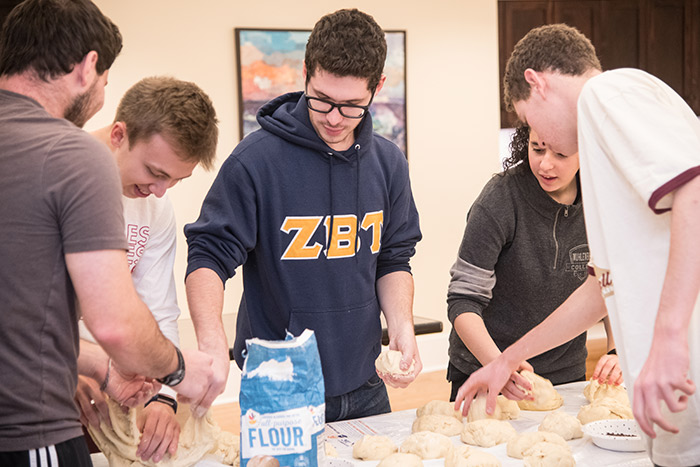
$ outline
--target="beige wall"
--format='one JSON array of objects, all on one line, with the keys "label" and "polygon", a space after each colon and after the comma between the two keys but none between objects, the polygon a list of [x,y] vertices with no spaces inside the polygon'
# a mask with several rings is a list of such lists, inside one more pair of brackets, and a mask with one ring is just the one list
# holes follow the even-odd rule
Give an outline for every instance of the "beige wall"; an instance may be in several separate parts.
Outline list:
[{"label": "beige wall", "polygon": [[[333,0],[296,2],[273,0],[246,2],[231,0],[94,0],[119,27],[124,37],[124,50],[111,70],[104,109],[85,127],[93,129],[110,123],[121,93],[140,78],[159,73],[197,82],[212,98],[220,119],[219,165],[238,142],[237,99],[234,48],[234,27],[311,28],[320,16],[340,8],[356,7],[373,15],[383,28],[407,30],[407,111],[411,178],[424,236],[412,263],[416,287],[414,314],[443,320],[447,329],[445,297],[449,274],[460,241],[467,209],[489,176],[498,169],[497,154],[499,121],[498,108],[497,0],[433,0],[429,2],[408,2],[401,0],[358,0],[350,4]],[[184,318],[188,315],[183,283],[186,260],[186,246],[181,226],[196,219],[202,201],[215,174],[197,168],[192,178],[170,190],[180,228],[175,274]],[[235,313],[242,288],[238,276],[227,284],[225,313]]]}]

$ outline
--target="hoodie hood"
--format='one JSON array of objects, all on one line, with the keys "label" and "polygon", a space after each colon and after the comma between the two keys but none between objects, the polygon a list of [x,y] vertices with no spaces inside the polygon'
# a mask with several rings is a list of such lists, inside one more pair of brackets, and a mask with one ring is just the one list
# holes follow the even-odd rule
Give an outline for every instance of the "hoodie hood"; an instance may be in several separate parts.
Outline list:
[{"label": "hoodie hood", "polygon": [[309,148],[318,150],[328,155],[332,154],[342,160],[348,160],[357,152],[358,146],[364,150],[368,150],[372,142],[373,129],[371,116],[369,111],[355,130],[355,142],[348,151],[339,152],[332,149],[320,138],[314,129],[309,118],[309,112],[303,92],[299,91],[282,95],[268,102],[258,111],[257,120],[263,129],[294,144]]}]

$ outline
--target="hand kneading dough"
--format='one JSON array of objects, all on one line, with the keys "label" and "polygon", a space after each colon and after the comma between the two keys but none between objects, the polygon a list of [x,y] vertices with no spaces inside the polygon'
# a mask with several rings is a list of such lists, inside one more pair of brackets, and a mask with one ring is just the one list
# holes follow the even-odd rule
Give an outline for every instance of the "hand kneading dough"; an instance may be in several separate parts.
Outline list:
[{"label": "hand kneading dough", "polygon": [[524,453],[524,465],[528,467],[571,467],[575,466],[575,461],[569,448],[562,447],[561,445],[548,442],[539,442],[534,445]]},{"label": "hand kneading dough", "polygon": [[403,443],[400,448],[400,452],[416,454],[423,459],[435,459],[445,457],[449,451],[452,444],[451,440],[447,436],[427,431],[412,433]]},{"label": "hand kneading dough", "polygon": [[543,411],[554,410],[560,407],[563,403],[563,399],[553,387],[552,383],[548,380],[527,370],[523,370],[519,373],[529,380],[533,387],[531,391],[527,391],[534,396],[534,400],[522,400],[518,401],[519,408],[524,410]]},{"label": "hand kneading dough", "polygon": [[483,419],[467,423],[461,433],[461,441],[467,444],[483,447],[490,447],[507,442],[518,434],[511,424],[505,421],[490,419]]},{"label": "hand kneading dough", "polygon": [[521,413],[517,403],[508,399],[501,395],[497,396],[497,404],[492,415],[488,415],[486,412],[486,405],[487,397],[484,395],[479,395],[471,403],[467,417],[467,421],[470,422],[483,419],[493,419],[502,420],[517,419]]},{"label": "hand kneading dough", "polygon": [[549,414],[544,418],[538,429],[540,431],[546,431],[558,434],[567,441],[583,437],[583,433],[581,423],[577,418],[573,416],[560,411],[556,411]]},{"label": "hand kneading dough", "polygon": [[214,422],[209,411],[205,417],[199,418],[189,417],[183,426],[180,435],[177,452],[173,457],[166,456],[163,460],[156,464],[151,461],[142,461],[136,454],[141,435],[137,426],[137,416],[141,409],[130,409],[125,414],[117,403],[107,398],[110,419],[112,424],[111,428],[102,422],[99,430],[89,425],[88,430],[96,444],[108,459],[110,467],[187,467],[195,464],[207,454],[215,456],[220,462],[234,465],[239,459],[239,447],[238,438],[232,434],[223,431]]},{"label": "hand kneading dough", "polygon": [[501,465],[500,461],[493,455],[470,447],[465,445],[459,446],[452,446],[448,454],[445,459],[445,467],[500,467]]},{"label": "hand kneading dough", "polygon": [[353,445],[353,457],[358,459],[367,460],[381,460],[398,451],[398,449],[394,442],[389,438],[385,436],[379,436],[365,435]]},{"label": "hand kneading dough", "polygon": [[559,434],[543,431],[538,431],[534,432],[529,432],[521,434],[507,442],[507,455],[514,458],[522,459],[525,452],[536,444],[542,442],[554,443],[562,446],[569,450],[570,450],[565,440]]},{"label": "hand kneading dough", "polygon": [[434,414],[432,415],[423,415],[415,420],[412,426],[412,432],[429,431],[445,435],[446,436],[455,436],[461,433],[463,426],[462,422],[451,416]]},{"label": "hand kneading dough", "polygon": [[416,416],[419,417],[426,415],[445,415],[452,416],[462,422],[463,417],[459,410],[454,410],[454,403],[440,400],[432,400],[416,410]]},{"label": "hand kneading dough", "polygon": [[381,373],[395,375],[406,375],[413,374],[415,363],[414,360],[407,371],[402,371],[400,368],[400,364],[402,356],[401,351],[392,350],[388,350],[381,353],[375,362],[376,369]]},{"label": "hand kneading dough", "polygon": [[595,421],[605,419],[633,419],[633,414],[629,404],[624,404],[615,399],[605,397],[596,400],[590,404],[581,407],[577,417],[582,424],[586,424]]},{"label": "hand kneading dough", "polygon": [[422,467],[423,463],[422,458],[414,454],[408,453],[395,453],[385,458],[379,463],[377,467]]},{"label": "hand kneading dough", "polygon": [[594,402],[595,400],[607,397],[615,399],[624,404],[629,405],[629,399],[625,388],[620,385],[600,384],[597,380],[591,379],[584,389],[583,394],[589,402]]}]

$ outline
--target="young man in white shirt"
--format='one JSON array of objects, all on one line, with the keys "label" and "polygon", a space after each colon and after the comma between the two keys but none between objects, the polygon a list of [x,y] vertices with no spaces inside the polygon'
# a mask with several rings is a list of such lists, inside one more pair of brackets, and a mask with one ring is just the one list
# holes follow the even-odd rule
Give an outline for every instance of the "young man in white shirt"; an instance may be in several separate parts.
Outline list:
[{"label": "young man in white shirt", "polygon": [[[128,248],[127,258],[135,289],[155,318],[162,333],[178,347],[179,343],[177,320],[180,314],[177,302],[173,268],[176,246],[176,225],[173,207],[165,192],[179,181],[190,176],[198,163],[209,171],[213,166],[218,136],[216,113],[210,99],[196,84],[167,77],[149,77],[138,82],[124,94],[117,109],[114,123],[92,134],[108,146],[116,160],[122,185],[124,215]],[[177,410],[174,391],[164,386],[160,393],[148,402],[138,423],[143,435],[137,453],[144,460],[160,461],[166,453],[174,455],[177,448],[180,430],[175,414]],[[82,422],[99,429],[100,417],[106,417],[108,408],[97,382],[81,375],[76,398],[81,408]],[[83,326],[80,336],[87,340],[91,337]],[[83,340],[81,346],[91,345]]]},{"label": "young man in white shirt", "polygon": [[669,86],[641,70],[621,69],[603,73],[590,41],[575,29],[561,24],[540,27],[529,32],[516,46],[506,68],[504,83],[506,105],[514,109],[554,151],[567,155],[579,151],[583,200],[591,255],[590,278],[544,322],[506,350],[497,360],[472,376],[460,390],[455,403],[470,402],[477,392],[488,392],[491,410],[499,390],[515,400],[526,396],[514,383],[527,388],[531,386],[515,371],[519,362],[571,338],[609,313],[624,378],[632,393],[634,416],[647,436],[649,457],[659,466],[700,465],[700,397],[693,383],[700,378],[700,242],[700,133],[700,123],[690,108]]}]

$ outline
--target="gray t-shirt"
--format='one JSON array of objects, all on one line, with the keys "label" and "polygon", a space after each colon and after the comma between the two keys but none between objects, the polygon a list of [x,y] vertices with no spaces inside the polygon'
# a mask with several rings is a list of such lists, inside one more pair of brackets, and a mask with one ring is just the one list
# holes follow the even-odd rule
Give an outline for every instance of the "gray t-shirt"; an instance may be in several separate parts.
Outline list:
[{"label": "gray t-shirt", "polygon": [[81,435],[78,410],[74,402],[77,376],[78,337],[75,294],[66,266],[64,254],[107,249],[126,249],[119,177],[114,160],[104,145],[66,120],[53,118],[35,100],[0,89],[0,378],[0,452],[33,449],[62,442]]}]

